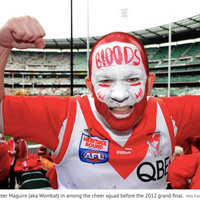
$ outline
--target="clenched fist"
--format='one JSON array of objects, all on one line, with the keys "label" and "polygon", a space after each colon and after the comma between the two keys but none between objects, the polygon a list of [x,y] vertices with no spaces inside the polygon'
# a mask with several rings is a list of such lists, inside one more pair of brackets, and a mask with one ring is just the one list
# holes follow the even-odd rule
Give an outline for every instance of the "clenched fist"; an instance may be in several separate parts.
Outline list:
[{"label": "clenched fist", "polygon": [[0,47],[12,49],[13,48],[23,49],[30,48],[43,48],[45,47],[45,43],[43,39],[44,35],[45,37],[45,32],[43,28],[38,21],[38,20],[32,17],[28,16],[23,16],[25,17],[12,18],[6,22],[2,28],[0,30]]}]

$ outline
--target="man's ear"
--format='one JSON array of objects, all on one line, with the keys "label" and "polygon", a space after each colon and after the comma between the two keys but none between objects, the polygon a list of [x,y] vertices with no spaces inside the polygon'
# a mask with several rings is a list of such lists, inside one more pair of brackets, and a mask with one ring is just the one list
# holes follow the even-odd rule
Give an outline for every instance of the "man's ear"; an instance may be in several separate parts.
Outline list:
[{"label": "man's ear", "polygon": [[148,80],[148,86],[147,95],[150,96],[151,94],[152,89],[156,79],[156,75],[153,73],[149,73],[148,78],[147,82]]},{"label": "man's ear", "polygon": [[85,82],[87,87],[90,91],[91,93],[91,97],[95,97],[93,95],[92,85],[91,81],[89,77],[85,77]]}]

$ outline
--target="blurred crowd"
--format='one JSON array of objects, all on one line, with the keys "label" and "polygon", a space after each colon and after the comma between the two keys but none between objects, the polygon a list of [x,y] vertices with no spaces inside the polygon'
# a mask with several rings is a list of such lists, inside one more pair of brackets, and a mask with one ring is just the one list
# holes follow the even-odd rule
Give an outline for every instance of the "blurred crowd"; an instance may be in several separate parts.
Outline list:
[{"label": "blurred crowd", "polygon": [[[45,145],[40,145],[35,154],[30,153],[28,149],[27,142],[24,140],[19,138],[13,137],[9,138],[6,142],[4,135],[0,133],[0,189],[17,189],[21,188],[22,182],[22,175],[29,172],[39,172],[43,175],[39,177],[41,178],[45,178],[45,180],[45,181],[49,183],[49,187],[52,187],[51,186],[49,182],[49,178],[47,178],[47,173],[49,169],[53,167],[53,161],[51,153],[47,153],[47,147],[43,146]],[[29,180],[30,179],[36,177],[33,173],[32,176],[27,176]],[[40,180],[44,180],[44,179],[40,179]],[[30,189],[32,188],[28,188],[26,189]]]}]

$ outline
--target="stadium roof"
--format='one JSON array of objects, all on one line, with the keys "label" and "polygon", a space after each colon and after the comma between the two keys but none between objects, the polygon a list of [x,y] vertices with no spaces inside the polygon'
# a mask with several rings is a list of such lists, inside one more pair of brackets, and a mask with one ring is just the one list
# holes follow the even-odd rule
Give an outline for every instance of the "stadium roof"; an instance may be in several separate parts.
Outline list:
[{"label": "stadium roof", "polygon": [[[195,16],[171,23],[172,38],[171,39],[172,42],[190,39],[200,38],[200,14]],[[169,24],[164,25],[142,30],[129,32],[131,34],[137,37],[144,45],[155,44],[159,44],[168,42],[169,26]],[[64,38],[60,39],[45,39],[46,45],[45,49],[70,49],[70,42],[71,38],[62,39]],[[86,49],[87,47],[87,37],[82,37],[80,38],[73,38],[73,48],[76,49]],[[99,36],[95,37],[89,37],[90,49],[94,44],[94,43],[102,36]]]}]

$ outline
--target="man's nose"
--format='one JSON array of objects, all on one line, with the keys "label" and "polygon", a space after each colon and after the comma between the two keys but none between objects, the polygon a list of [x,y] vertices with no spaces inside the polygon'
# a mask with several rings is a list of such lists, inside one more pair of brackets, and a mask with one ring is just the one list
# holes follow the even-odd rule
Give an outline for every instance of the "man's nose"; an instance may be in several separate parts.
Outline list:
[{"label": "man's nose", "polygon": [[121,83],[116,83],[112,90],[110,98],[115,101],[120,102],[122,102],[129,98],[128,92],[126,86],[122,83],[124,82],[119,82]]}]

